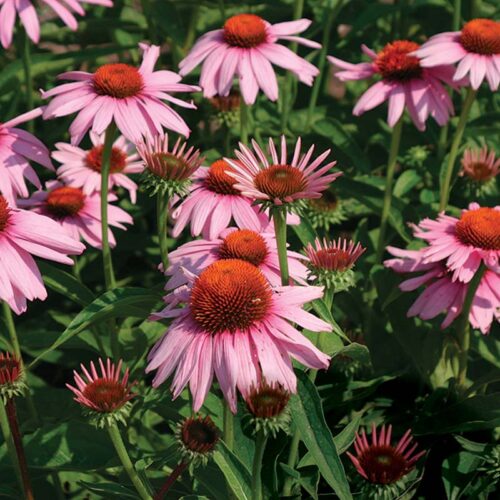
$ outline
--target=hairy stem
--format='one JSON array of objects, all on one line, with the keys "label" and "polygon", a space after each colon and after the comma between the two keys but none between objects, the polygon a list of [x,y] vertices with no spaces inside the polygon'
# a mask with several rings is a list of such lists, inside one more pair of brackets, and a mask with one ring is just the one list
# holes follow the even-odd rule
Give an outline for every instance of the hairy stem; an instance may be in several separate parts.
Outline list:
[{"label": "hairy stem", "polygon": [[307,112],[306,123],[305,129],[309,131],[311,124],[313,115],[317,102],[320,90],[322,85],[324,73],[324,69],[327,61],[326,56],[328,52],[329,44],[333,23],[343,5],[343,0],[338,0],[335,7],[329,9],[323,33],[322,42],[322,47],[319,53],[318,65],[319,73],[314,82]]},{"label": "hairy stem", "polygon": [[447,209],[451,188],[451,182],[455,164],[469,114],[477,92],[470,87],[467,91],[467,95],[463,104],[462,110],[452,143],[446,167],[444,180],[441,186],[439,212],[443,211]]},{"label": "hairy stem", "polygon": [[388,219],[391,208],[394,177],[395,169],[397,162],[397,158],[399,151],[403,122],[403,117],[401,117],[394,127],[392,133],[386,177],[382,211],[376,254],[376,265],[381,262],[385,247],[385,239]]},{"label": "hairy stem", "polygon": [[461,314],[457,326],[457,338],[460,350],[459,353],[457,380],[459,388],[465,388],[467,377],[468,358],[470,343],[470,327],[469,316],[475,294],[487,268],[482,262],[469,284],[462,308]]},{"label": "hairy stem", "polygon": [[286,210],[277,207],[273,212],[274,227],[277,245],[279,264],[280,268],[282,285],[285,286],[289,285],[289,271],[288,266],[287,243],[287,233],[286,214]]},{"label": "hairy stem", "polygon": [[109,246],[108,206],[109,177],[111,165],[111,159],[112,147],[116,130],[116,125],[112,121],[105,132],[105,140],[102,154],[101,171],[101,213],[102,235],[102,246],[103,268],[106,289],[109,290],[116,287],[116,281],[114,273],[110,245]]},{"label": "hairy stem", "polygon": [[[32,66],[31,59],[30,44],[30,40],[26,31],[24,30],[24,35],[22,43],[23,45],[22,49],[23,51],[22,62],[23,60],[24,75],[25,79],[26,105],[28,110],[32,110],[34,108],[33,89]],[[30,133],[34,133],[34,123],[31,119],[27,124],[27,128]]]},{"label": "hairy stem", "polygon": [[267,439],[267,437],[261,429],[256,435],[255,448],[252,470],[252,500],[263,500],[262,482],[261,477],[262,465]]},{"label": "hairy stem", "polygon": [[131,461],[116,423],[114,423],[108,427],[108,433],[120,460],[125,470],[139,495],[142,500],[150,500],[152,498],[147,489],[138,475]]},{"label": "hairy stem", "polygon": [[[287,72],[282,91],[282,95],[281,99],[282,101],[281,130],[284,134],[287,127],[290,112],[293,105],[291,93],[291,88],[293,80],[293,76],[291,72]],[[293,20],[296,20],[302,17],[304,6],[304,0],[294,0],[293,16]],[[297,52],[298,46],[295,42],[290,45],[290,49],[295,53]]]},{"label": "hairy stem", "polygon": [[159,191],[156,196],[157,200],[157,227],[162,265],[164,271],[166,271],[169,263],[168,252],[168,229],[167,225],[168,219],[168,195]]}]

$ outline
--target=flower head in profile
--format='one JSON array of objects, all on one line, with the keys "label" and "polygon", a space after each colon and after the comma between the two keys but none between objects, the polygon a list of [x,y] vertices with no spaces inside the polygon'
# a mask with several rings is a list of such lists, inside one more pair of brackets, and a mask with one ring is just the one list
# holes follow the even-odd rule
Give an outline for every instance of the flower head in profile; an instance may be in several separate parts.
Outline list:
[{"label": "flower head in profile", "polygon": [[133,143],[139,143],[143,137],[163,134],[163,126],[187,137],[190,131],[182,117],[163,101],[187,108],[195,108],[194,104],[183,101],[170,95],[171,92],[190,92],[199,91],[198,87],[180,83],[181,77],[174,72],[165,70],[154,71],[154,66],[159,57],[160,48],[154,45],[140,44],[143,54],[142,64],[139,68],[123,63],[113,63],[102,65],[93,73],[74,71],[61,74],[58,79],[73,80],[42,93],[44,99],[53,98],[42,115],[46,119],[52,119],[78,112],[69,130],[72,145],[78,145],[89,129],[99,135],[105,132],[110,123],[114,122],[123,135]]},{"label": "flower head in profile", "polygon": [[297,209],[304,204],[304,200],[318,198],[342,172],[329,172],[336,162],[323,163],[330,153],[329,149],[317,157],[313,157],[315,146],[311,146],[306,153],[301,153],[301,138],[296,142],[292,158],[289,158],[285,136],[282,136],[279,155],[273,140],[269,139],[267,156],[255,140],[252,140],[253,152],[240,142],[240,150],[234,151],[239,161],[225,159],[234,170],[228,174],[237,181],[233,186],[253,201],[261,204],[266,208],[284,207]]},{"label": "flower head in profile", "polygon": [[209,416],[202,417],[197,416],[187,418],[178,423],[175,434],[183,460],[194,465],[205,465],[213,453],[220,439],[220,431]]},{"label": "flower head in profile", "polygon": [[[172,384],[173,397],[177,397],[188,384],[193,397],[193,411],[198,411],[203,404],[215,374],[225,398],[232,411],[236,414],[237,388],[245,398],[249,391],[264,378],[271,384],[277,383],[291,393],[296,393],[296,378],[291,361],[291,357],[311,368],[327,368],[330,358],[320,351],[286,319],[293,318],[294,324],[313,331],[324,332],[331,331],[331,326],[303,309],[304,304],[322,296],[322,287],[284,286],[271,288],[269,282],[258,268],[246,261],[234,259],[216,261],[197,276],[190,275],[190,284],[177,289],[165,297],[166,307],[163,311],[153,314],[151,319],[173,318],[172,322],[164,335],[155,345],[149,355],[147,371],[157,370],[153,383],[156,388],[175,371]],[[179,303],[185,307],[178,308]]]},{"label": "flower head in profile", "polygon": [[[371,439],[368,438],[364,429],[360,434],[356,433],[356,438],[354,442],[355,454],[347,452],[348,456],[359,474],[368,482],[377,485],[395,485],[413,470],[417,461],[425,454],[426,450],[416,453],[417,444],[412,442],[411,430],[407,431],[396,444],[391,444],[392,432],[392,427],[383,425],[379,433],[374,423],[372,426]],[[396,492],[401,495],[402,491]],[[401,484],[403,490],[405,485]],[[400,496],[396,494],[393,498]]]},{"label": "flower head in profile", "polygon": [[[170,266],[166,274],[171,276],[166,285],[166,289],[174,289],[188,282],[185,270],[197,275],[214,262],[221,260],[234,259],[241,259],[259,268],[272,285],[281,285],[281,279],[276,241],[273,233],[261,233],[246,229],[229,228],[222,232],[219,238],[212,240],[196,240],[185,243],[169,254]],[[307,268],[301,261],[307,260],[301,254],[288,250],[288,262],[291,279],[306,285],[307,273]]]},{"label": "flower head in profile", "polygon": [[22,395],[26,387],[24,380],[24,375],[21,363],[19,359],[9,353],[0,352],[0,404],[5,402],[15,396]]},{"label": "flower head in profile", "polygon": [[426,241],[429,246],[423,253],[425,263],[434,263],[445,260],[447,268],[452,272],[452,279],[467,283],[471,280],[482,262],[496,273],[500,273],[500,206],[494,207],[481,207],[476,203],[470,203],[468,209],[463,210],[460,218],[449,216],[443,213],[438,216],[437,220],[425,219],[418,224],[414,231],[415,236]]},{"label": "flower head in profile", "polygon": [[330,189],[323,192],[320,198],[316,198],[308,200],[304,208],[304,212],[314,228],[328,231],[332,225],[337,225],[347,220],[347,213],[344,200],[340,199],[338,195],[332,190]]},{"label": "flower head in profile", "polygon": [[468,179],[478,185],[485,185],[495,178],[500,173],[500,158],[497,158],[494,150],[489,150],[487,146],[484,146],[480,149],[473,149],[469,148],[465,150],[461,162],[462,167],[460,175]]},{"label": "flower head in profile", "polygon": [[352,268],[357,260],[364,252],[366,248],[362,247],[360,243],[355,244],[353,241],[341,238],[330,241],[326,239],[320,240],[318,237],[313,244],[309,243],[305,250],[308,257],[311,277],[314,280],[328,288],[332,287],[336,293],[347,289],[351,287],[355,284],[355,278]]},{"label": "flower head in profile", "polygon": [[[91,131],[90,136],[92,143],[92,148],[87,150],[65,143],[56,143],[57,150],[52,152],[52,157],[61,164],[57,171],[59,178],[67,185],[72,187],[81,188],[85,195],[90,195],[96,192],[100,192],[101,184],[102,155],[104,147],[104,133],[100,136]],[[116,185],[129,191],[132,203],[136,202],[137,185],[126,175],[142,172],[143,168],[132,144],[127,141],[123,136],[119,136],[113,144],[111,152],[110,163],[109,188],[111,189]]]},{"label": "flower head in profile", "polygon": [[257,15],[251,14],[238,14],[227,19],[222,29],[213,30],[203,35],[196,43],[186,58],[179,63],[180,73],[183,76],[189,73],[198,65],[203,62],[199,84],[203,89],[204,97],[229,96],[233,83],[234,76],[238,78],[240,91],[245,102],[250,105],[255,102],[259,89],[263,91],[267,98],[275,102],[278,98],[278,84],[273,64],[292,72],[302,83],[311,86],[315,77],[319,74],[319,70],[310,63],[279,43],[279,39],[291,41],[313,48],[321,48],[320,44],[295,35],[306,30],[311,24],[310,20],[302,19],[272,25]]},{"label": "flower head in profile", "polygon": [[274,436],[281,430],[288,431],[290,422],[290,413],[288,410],[288,405],[290,398],[290,393],[279,384],[269,384],[263,379],[259,385],[251,388],[245,399],[246,406],[250,415],[254,433],[256,433],[262,430],[265,434],[270,434]]},{"label": "flower head in profile", "polygon": [[115,365],[109,358],[105,362],[99,358],[98,369],[92,361],[88,370],[82,363],[80,366],[82,374],[79,374],[76,370],[73,372],[75,385],[65,384],[75,394],[75,399],[86,411],[91,420],[96,426],[101,427],[120,421],[125,424],[131,406],[130,401],[135,395],[131,390],[135,383],[129,383],[129,371],[127,367],[122,377],[122,359]]},{"label": "flower head in profile", "polygon": [[388,125],[394,127],[401,117],[406,106],[414,125],[420,130],[424,130],[428,117],[432,116],[439,125],[444,126],[454,113],[452,102],[443,82],[456,87],[452,80],[454,68],[444,61],[439,66],[431,68],[424,68],[419,59],[413,54],[420,46],[416,43],[405,40],[397,40],[386,45],[381,51],[377,53],[363,45],[362,50],[372,61],[358,64],[352,64],[331,56],[327,59],[339,70],[335,76],[343,81],[370,79],[373,75],[379,75],[382,79],[370,87],[361,97],[354,108],[353,115],[358,116],[374,108],[384,102],[388,101]]},{"label": "flower head in profile", "polygon": [[0,299],[6,302],[17,315],[23,313],[27,307],[27,300],[39,299],[44,300],[47,296],[42,277],[33,256],[71,265],[74,261],[67,255],[79,255],[85,248],[78,240],[71,237],[54,221],[47,217],[35,213],[10,206],[6,199],[0,194]]},{"label": "flower head in profile", "polygon": [[489,19],[474,19],[464,24],[461,31],[440,33],[432,37],[420,48],[416,51],[416,55],[420,58],[422,67],[431,69],[437,66],[459,63],[453,76],[453,81],[458,81],[468,76],[473,89],[477,90],[486,78],[492,91],[497,91],[500,81],[500,22]]},{"label": "flower head in profile", "polygon": [[[96,248],[101,248],[102,244],[100,205],[100,193],[95,192],[89,195],[85,194],[81,188],[67,186],[57,181],[48,181],[46,185],[46,191],[36,191],[29,199],[21,201],[22,205],[53,219],[67,234],[76,240],[82,239],[90,245]],[[133,219],[129,214],[119,207],[108,204],[108,222],[110,226],[126,230],[125,224],[133,224]],[[110,246],[116,246],[116,241],[110,229],[108,233]],[[116,201],[116,195],[109,193],[108,202]]]},{"label": "flower head in profile", "polygon": [[169,148],[169,136],[166,134],[161,136],[149,137],[145,141],[138,144],[137,149],[144,163],[144,174],[143,181],[153,194],[160,192],[166,194],[169,198],[175,195],[181,196],[185,196],[188,191],[192,176],[200,166],[204,159],[200,154],[200,150],[196,149],[192,146],[188,148],[187,143],[178,138],[172,148]]},{"label": "flower head in profile", "polygon": [[54,171],[48,150],[41,141],[31,134],[16,126],[40,116],[43,111],[41,107],[16,117],[4,123],[0,123],[0,192],[8,201],[11,206],[15,205],[16,197],[28,197],[29,193],[25,178],[38,188],[41,188],[40,181],[35,171],[30,164],[30,160]]},{"label": "flower head in profile", "polygon": [[178,237],[190,222],[191,236],[197,236],[201,235],[206,239],[214,239],[233,222],[240,228],[260,232],[269,226],[269,218],[265,213],[259,212],[258,207],[254,207],[249,199],[241,194],[239,190],[235,188],[236,180],[229,175],[234,169],[224,160],[217,160],[209,167],[200,167],[193,175],[193,182],[191,186],[189,195],[176,206],[172,214],[175,223],[172,232],[174,238]]},{"label": "flower head in profile", "polygon": [[85,16],[85,12],[81,4],[94,4],[109,7],[113,6],[112,0],[38,0],[38,2],[33,2],[33,0],[0,0],[0,41],[3,47],[7,48],[11,45],[17,16],[18,16],[23,27],[31,41],[36,44],[40,41],[40,21],[36,9],[37,3],[41,3],[44,7],[50,8],[64,23],[71,30],[76,31],[78,26],[78,22],[73,13]]},{"label": "flower head in profile", "polygon": [[[423,291],[411,306],[407,313],[408,318],[417,316],[424,320],[430,320],[445,312],[445,317],[441,324],[441,328],[446,328],[461,314],[469,284],[453,279],[453,274],[446,266],[444,261],[430,263],[426,261],[426,247],[419,250],[405,250],[393,247],[387,247],[388,252],[392,254],[395,258],[384,261],[385,266],[400,274],[407,274],[411,275],[398,286],[403,292],[412,292],[424,286]],[[500,321],[500,275],[490,270],[486,270],[480,282],[473,299],[469,315],[469,321],[473,328],[477,328],[484,334],[488,334],[494,321]]]}]

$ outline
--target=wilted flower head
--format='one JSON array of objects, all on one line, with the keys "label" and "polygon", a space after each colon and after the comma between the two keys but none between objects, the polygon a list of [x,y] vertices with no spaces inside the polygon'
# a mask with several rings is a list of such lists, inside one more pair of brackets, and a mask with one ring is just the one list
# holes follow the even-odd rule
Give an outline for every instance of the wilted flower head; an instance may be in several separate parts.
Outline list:
[{"label": "wilted flower head", "polygon": [[227,19],[223,28],[208,32],[199,39],[187,56],[179,63],[180,73],[183,76],[189,73],[203,61],[200,82],[205,97],[212,97],[216,95],[225,96],[229,95],[235,75],[239,82],[239,87],[246,104],[253,104],[260,88],[269,99],[275,102],[278,98],[278,87],[276,75],[272,63],[294,73],[301,82],[311,86],[319,71],[316,67],[287,48],[277,43],[281,39],[289,40],[314,48],[321,48],[320,44],[295,35],[306,30],[312,22],[304,19],[272,25],[257,15],[251,14],[238,14]]},{"label": "wilted flower head", "polygon": [[252,416],[251,421],[254,428],[254,432],[262,431],[274,435],[281,429],[286,432],[289,428],[290,416],[287,407],[290,397],[290,393],[278,383],[269,384],[263,379],[258,386],[253,386],[245,397],[245,401],[247,409]]},{"label": "wilted flower head", "polygon": [[285,136],[281,136],[280,155],[274,142],[270,137],[268,145],[268,155],[265,154],[256,141],[252,139],[253,152],[243,144],[239,144],[241,150],[236,150],[235,154],[239,161],[226,159],[234,171],[227,173],[237,181],[233,186],[245,196],[267,208],[272,208],[284,206],[291,209],[303,206],[306,199],[319,198],[332,182],[342,174],[341,172],[331,173],[330,169],[335,166],[336,161],[323,164],[330,153],[329,149],[313,159],[315,145],[311,146],[304,155],[301,151],[301,138],[296,142],[292,158],[289,158]]},{"label": "wilted flower head", "polygon": [[474,19],[464,24],[461,31],[440,33],[430,38],[415,54],[421,59],[421,67],[430,68],[445,64],[459,63],[453,77],[453,81],[459,81],[468,75],[472,88],[477,90],[486,77],[492,91],[497,91],[500,81],[500,66],[499,62],[500,52],[500,22],[489,19]]},{"label": "wilted flower head", "polygon": [[99,427],[103,427],[119,421],[125,424],[130,408],[130,401],[135,395],[131,390],[135,383],[129,384],[129,369],[126,369],[121,380],[122,360],[116,365],[108,358],[105,363],[99,358],[100,375],[93,362],[91,362],[89,371],[83,364],[80,365],[83,376],[74,370],[75,387],[69,384],[65,384],[75,395],[75,401],[84,407],[93,424]]},{"label": "wilted flower head", "polygon": [[165,194],[171,197],[175,195],[183,196],[187,193],[191,179],[192,174],[199,168],[204,159],[200,154],[200,150],[196,149],[192,146],[187,149],[187,143],[178,138],[172,149],[169,149],[169,136],[166,134],[147,138],[146,140],[137,145],[137,149],[144,162],[144,182],[153,194],[160,192]]},{"label": "wilted flower head", "polygon": [[220,439],[220,434],[219,430],[209,416],[202,417],[188,417],[177,425],[176,434],[177,439],[183,460],[194,465],[205,465],[215,449],[216,446]]},{"label": "wilted flower head", "polygon": [[500,171],[500,158],[496,158],[495,151],[491,150],[491,152],[486,145],[479,149],[473,149],[469,148],[465,150],[464,154],[461,161],[462,167],[460,174],[475,182],[479,184],[483,184],[495,178]]},{"label": "wilted flower head", "polygon": [[347,454],[358,472],[366,481],[375,485],[383,485],[387,491],[392,491],[395,495],[387,498],[397,498],[404,491],[406,483],[403,479],[414,469],[416,462],[427,452],[423,451],[415,453],[418,444],[412,444],[411,429],[406,432],[396,445],[391,444],[392,430],[391,424],[386,428],[385,423],[377,436],[376,424],[372,424],[371,441],[367,437],[364,429],[360,434],[356,433],[356,438],[354,442],[355,455],[349,452]]},{"label": "wilted flower head", "polygon": [[311,272],[311,277],[327,287],[331,287],[337,292],[344,290],[354,285],[354,275],[352,268],[359,257],[363,254],[366,249],[359,243],[355,243],[339,237],[337,241],[330,241],[326,239],[320,240],[318,237],[313,244],[309,243],[305,250],[308,258]]},{"label": "wilted flower head", "polygon": [[20,360],[8,353],[0,353],[0,398],[4,403],[9,399],[15,396],[20,395],[24,392],[25,387],[23,372]]}]

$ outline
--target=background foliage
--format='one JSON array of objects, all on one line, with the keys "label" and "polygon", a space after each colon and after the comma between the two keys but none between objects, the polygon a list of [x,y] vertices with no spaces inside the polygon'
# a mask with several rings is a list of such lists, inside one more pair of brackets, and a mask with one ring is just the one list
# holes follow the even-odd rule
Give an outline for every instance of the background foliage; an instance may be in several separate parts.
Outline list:
[{"label": "background foliage", "polygon": [[[305,144],[315,143],[319,151],[331,147],[344,176],[335,183],[335,193],[346,211],[347,220],[330,229],[330,236],[350,235],[369,249],[356,266],[358,287],[335,298],[334,318],[339,327],[326,346],[334,358],[329,372],[320,374],[315,387],[302,376],[299,395],[292,400],[293,422],[311,430],[302,437],[301,459],[296,471],[286,467],[286,438],[282,434],[268,444],[263,471],[267,496],[272,497],[289,473],[296,477],[305,498],[331,492],[343,464],[335,457],[349,448],[358,426],[391,421],[399,434],[410,426],[428,455],[416,495],[420,498],[486,498],[495,489],[495,481],[483,471],[500,427],[500,348],[498,323],[488,337],[474,335],[470,373],[475,382],[466,397],[457,397],[437,364],[444,345],[452,345],[450,334],[439,329],[439,321],[406,320],[406,312],[415,297],[397,291],[398,276],[373,263],[390,137],[384,105],[358,118],[352,117],[352,107],[367,83],[340,84],[325,65],[317,106],[310,110],[311,89],[294,83],[291,96],[295,101],[286,135],[302,137]],[[164,283],[156,268],[159,258],[154,219],[154,202],[143,192],[134,206],[123,196],[120,205],[134,217],[134,225],[126,232],[115,231],[119,243],[113,253],[119,289],[103,294],[100,253],[89,248],[77,263],[83,286],[67,268],[40,262],[49,293],[48,301],[31,303],[28,313],[16,319],[26,363],[34,362],[28,376],[39,418],[35,419],[24,401],[18,401],[29,464],[39,498],[58,498],[53,478],[57,477],[67,498],[136,498],[123,474],[106,435],[88,425],[64,384],[71,379],[71,370],[98,357],[97,336],[111,356],[107,335],[102,335],[110,318],[117,318],[124,360],[140,383],[127,434],[133,460],[157,487],[178,460],[172,429],[180,418],[190,414],[187,394],[172,402],[167,386],[153,391],[144,372],[146,353],[165,328],[146,319],[151,311],[159,308]],[[42,41],[32,55],[32,70],[37,88],[50,89],[61,71],[93,68],[113,60],[138,63],[137,43],[146,40],[162,45],[161,66],[174,69],[199,35],[222,24],[222,17],[250,10],[273,22],[291,19],[292,1],[214,2],[203,0],[115,0],[113,9],[90,8],[75,33],[48,19],[42,26]],[[390,41],[404,36],[419,42],[436,33],[450,30],[457,3],[445,0],[353,1],[331,0],[307,0],[304,16],[314,20],[309,36],[321,42],[327,22],[334,17],[327,53],[352,62],[361,61],[360,45],[364,43],[377,50]],[[435,122],[429,122],[426,132],[418,132],[408,120],[404,125],[389,231],[390,243],[404,247],[412,238],[407,224],[436,213],[441,169],[448,148]],[[177,498],[226,498],[224,478],[229,479],[238,498],[249,498],[249,477],[254,443],[238,412],[234,455],[221,445],[210,465],[182,478],[172,490]],[[193,130],[190,143],[202,149],[209,162],[223,156],[226,145],[225,128],[217,126],[217,113],[199,94],[194,97],[200,109],[182,114]],[[500,95],[481,89],[465,133],[467,144],[486,144],[499,151]],[[0,102],[2,122],[25,111],[22,62],[15,47],[0,53]],[[259,140],[281,134],[278,107],[261,97],[252,110],[252,134]],[[36,122],[36,134],[50,149],[56,141],[67,140],[70,118]],[[16,498],[14,479],[4,445],[0,449],[0,496]],[[478,15],[497,19],[500,7],[496,2],[462,2],[461,15],[465,20]],[[464,181],[456,176],[451,212],[466,206],[471,198]],[[203,410],[222,428],[221,399],[212,391]],[[292,246],[298,250],[315,235],[306,220],[293,235]],[[377,296],[373,310],[365,306],[373,282]],[[480,201],[487,206],[498,202],[498,188]],[[228,136],[231,147],[236,146],[239,130],[236,123]],[[7,350],[5,325],[0,322],[0,349]],[[319,64],[318,51],[308,51],[311,62]],[[355,476],[354,470],[341,456],[349,478]],[[456,109],[460,109],[460,94],[455,94]],[[196,72],[185,80],[197,82]],[[177,247],[183,240],[170,242]]]}]

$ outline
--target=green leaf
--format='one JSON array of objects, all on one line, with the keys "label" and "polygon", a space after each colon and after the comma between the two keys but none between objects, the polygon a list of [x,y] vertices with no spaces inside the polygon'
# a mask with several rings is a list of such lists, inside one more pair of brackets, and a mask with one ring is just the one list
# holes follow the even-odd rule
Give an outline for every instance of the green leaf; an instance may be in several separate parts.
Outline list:
[{"label": "green leaf", "polygon": [[330,310],[322,299],[317,299],[312,302],[313,308],[323,320],[329,323],[332,327],[333,332],[344,340],[350,343],[350,340],[347,336],[343,331],[334,318]]},{"label": "green leaf", "polygon": [[225,443],[221,441],[214,455],[214,460],[225,477],[236,498],[243,500],[252,498],[251,478],[251,474],[241,461],[227,447]]},{"label": "green leaf", "polygon": [[372,169],[368,158],[354,139],[346,130],[345,126],[339,121],[330,117],[317,121],[313,126],[313,130],[320,135],[327,138],[350,159],[355,167],[360,171],[368,172]]},{"label": "green leaf", "polygon": [[[378,215],[382,212],[383,198],[383,190],[375,186],[362,178],[353,179],[343,176],[337,179],[336,184],[339,190],[352,197],[371,210],[374,214]],[[405,241],[410,242],[411,240],[406,228],[402,213],[407,206],[398,196],[393,196],[391,210],[389,214],[388,220],[391,225]]]},{"label": "green leaf", "polygon": [[[58,72],[67,68],[74,68],[84,61],[93,61],[97,63],[98,58],[112,54],[118,54],[136,46],[129,47],[125,47],[113,44],[105,47],[95,47],[66,52],[60,54],[46,53],[33,54],[31,58],[31,71],[34,78],[40,75],[46,74],[50,72]],[[23,62],[21,58],[17,59],[3,68],[0,74],[0,89],[12,79],[22,82],[23,76]]]},{"label": "green leaf", "polygon": [[125,487],[120,484],[112,483],[91,483],[83,481],[79,481],[78,484],[87,490],[98,495],[101,498],[128,498],[137,499],[137,494],[133,491]]},{"label": "green leaf", "polygon": [[25,448],[28,464],[32,469],[71,470],[90,471],[107,467],[113,464],[115,460],[115,453],[109,440],[105,439],[102,432],[84,423],[74,421],[67,423],[60,423],[55,426],[47,426],[39,429],[34,433],[25,437]]},{"label": "green leaf", "polygon": [[309,220],[305,216],[301,218],[301,224],[291,226],[304,246],[307,246],[308,243],[313,243],[316,237],[317,237],[316,233]]},{"label": "green leaf", "polygon": [[396,182],[394,186],[393,192],[394,196],[401,197],[407,193],[421,181],[422,177],[414,170],[405,170],[399,177]]},{"label": "green leaf", "polygon": [[349,356],[352,360],[357,361],[364,365],[370,365],[371,363],[370,353],[367,347],[364,345],[356,343],[351,343],[333,354],[333,359],[338,355]]},{"label": "green leaf", "polygon": [[457,500],[462,497],[464,491],[474,478],[477,473],[477,468],[483,461],[472,453],[464,451],[451,456],[443,461],[442,470],[443,481],[448,500]]},{"label": "green leaf", "polygon": [[160,299],[160,295],[150,290],[139,288],[118,288],[109,291],[100,296],[82,310],[73,320],[53,345],[31,363],[30,367],[37,363],[48,353],[54,350],[76,335],[93,325],[118,317],[128,317],[133,316],[142,317],[146,317]]},{"label": "green leaf", "polygon": [[298,372],[298,394],[291,397],[290,404],[293,419],[303,441],[314,458],[320,473],[341,500],[352,498],[344,469],[336,448],[330,431],[326,423],[320,398],[316,388],[306,374]]},{"label": "green leaf", "polygon": [[49,264],[44,261],[38,262],[38,266],[43,276],[43,280],[47,287],[60,294],[85,307],[95,299],[93,292],[72,275]]},{"label": "green leaf", "polygon": [[361,411],[354,414],[354,415],[348,424],[341,432],[334,437],[335,446],[339,454],[344,453],[352,444],[355,438],[355,435],[359,427],[361,419],[363,412]]}]

